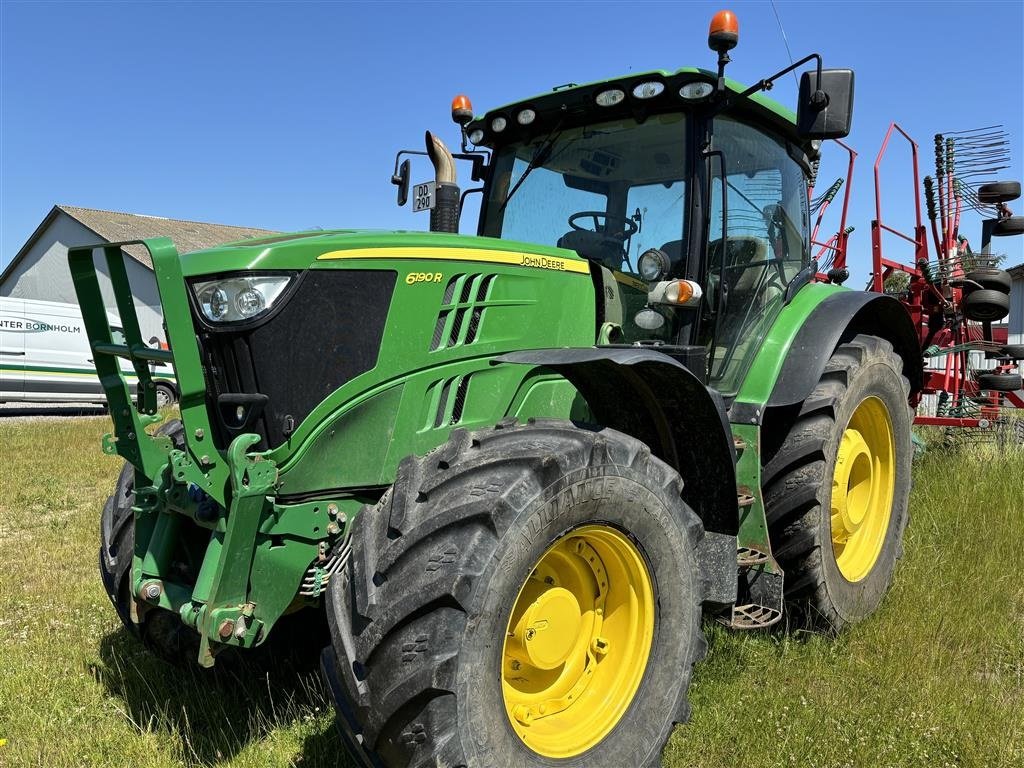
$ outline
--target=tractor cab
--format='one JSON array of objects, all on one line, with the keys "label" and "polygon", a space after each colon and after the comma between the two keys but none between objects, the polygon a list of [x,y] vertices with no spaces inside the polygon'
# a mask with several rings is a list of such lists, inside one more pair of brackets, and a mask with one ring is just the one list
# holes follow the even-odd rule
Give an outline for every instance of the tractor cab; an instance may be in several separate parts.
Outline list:
[{"label": "tractor cab", "polygon": [[[627,113],[608,120],[601,105],[600,93],[591,110],[580,111],[577,125],[494,138],[490,178],[484,189],[479,235],[566,248],[611,273],[625,312],[614,340],[706,346],[715,353],[709,359],[711,379],[719,386],[737,382],[744,358],[740,342],[753,349],[759,332],[766,330],[783,304],[787,290],[809,265],[808,159],[795,137],[740,116],[716,116],[710,162],[701,145],[710,128],[707,104],[691,105],[678,96],[655,103],[664,110],[639,117]],[[610,88],[611,93],[665,91],[668,77]],[[672,89],[706,94],[711,84],[698,76]],[[529,107],[518,104],[507,110],[511,118]],[[490,113],[490,123],[510,118]]]},{"label": "tractor cab", "polygon": [[[769,328],[787,301],[813,277],[808,189],[821,139],[845,136],[849,129],[853,74],[847,70],[823,70],[816,54],[747,89],[723,76],[728,51],[736,42],[734,19],[715,20],[708,42],[719,54],[719,72],[693,68],[650,72],[584,85],[573,84],[475,116],[465,95],[455,98],[452,115],[462,130],[462,153],[452,155],[429,133],[427,153],[436,166],[437,182],[418,186],[413,206],[444,208],[443,191],[454,210],[431,210],[431,229],[458,224],[461,202],[453,171],[455,159],[472,160],[476,192],[482,196],[477,235],[573,251],[591,264],[598,290],[599,343],[653,344],[705,349],[700,375],[725,394],[734,394]],[[760,95],[775,79],[815,58],[819,68],[803,74],[798,115]],[[407,197],[408,171],[395,161],[400,204]]]}]

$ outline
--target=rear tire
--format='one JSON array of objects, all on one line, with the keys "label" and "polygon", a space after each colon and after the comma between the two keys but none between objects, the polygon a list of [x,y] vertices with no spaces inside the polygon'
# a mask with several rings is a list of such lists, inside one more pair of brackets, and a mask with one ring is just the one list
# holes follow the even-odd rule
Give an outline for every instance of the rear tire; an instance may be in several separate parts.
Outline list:
[{"label": "rear tire", "polygon": [[[890,585],[896,561],[902,552],[902,537],[907,521],[913,450],[910,437],[911,411],[908,406],[909,382],[902,374],[902,361],[887,340],[862,334],[836,348],[821,377],[775,454],[767,460],[763,475],[764,498],[773,550],[785,573],[786,606],[796,624],[834,632],[873,613]],[[834,487],[846,492],[833,496]]]},{"label": "rear tire", "polygon": [[[688,718],[686,694],[693,664],[705,654],[701,623],[702,590],[695,551],[704,535],[700,521],[681,498],[682,480],[637,440],[608,429],[593,433],[563,422],[544,421],[519,426],[510,422],[473,434],[457,429],[447,444],[423,458],[403,460],[394,485],[375,508],[364,508],[354,523],[352,557],[343,578],[333,579],[328,592],[328,617],[333,645],[324,653],[324,671],[335,698],[339,723],[350,747],[365,764],[393,766],[509,766],[655,765],[674,724]],[[621,551],[634,550],[650,577],[652,628],[645,646],[610,645],[599,661],[582,661],[573,704],[562,694],[564,709],[540,713],[530,728],[511,716],[521,681],[540,679],[538,670],[569,675],[570,660],[538,668],[508,655],[522,627],[509,619],[529,585],[541,591],[531,607],[554,605],[572,584],[555,573],[539,582],[551,552],[577,543],[596,529],[628,544]],[[593,696],[603,671],[636,675],[637,687],[604,700]],[[572,720],[600,715],[613,703],[618,709],[607,725],[582,734]],[[566,632],[557,612],[548,618],[560,637],[582,637],[572,648],[592,648],[576,623]],[[639,624],[619,606],[608,610],[603,629]],[[597,552],[598,563],[613,562],[614,551]],[[609,596],[616,594],[616,576],[609,575]],[[629,590],[641,597],[645,592],[629,581]]]}]

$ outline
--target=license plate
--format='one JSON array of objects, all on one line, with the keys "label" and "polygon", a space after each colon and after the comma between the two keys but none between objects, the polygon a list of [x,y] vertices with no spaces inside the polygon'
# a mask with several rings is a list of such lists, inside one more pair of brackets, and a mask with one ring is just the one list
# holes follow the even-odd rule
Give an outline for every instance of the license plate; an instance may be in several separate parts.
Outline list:
[{"label": "license plate", "polygon": [[414,185],[412,192],[412,211],[416,212],[433,209],[436,203],[435,194],[436,182],[428,182],[426,183]]}]

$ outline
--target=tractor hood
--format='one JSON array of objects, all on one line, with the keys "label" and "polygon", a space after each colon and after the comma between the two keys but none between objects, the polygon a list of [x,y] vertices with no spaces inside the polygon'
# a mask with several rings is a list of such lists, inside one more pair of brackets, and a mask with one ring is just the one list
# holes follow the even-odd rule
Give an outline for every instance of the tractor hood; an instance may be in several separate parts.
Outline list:
[{"label": "tractor hood", "polygon": [[183,276],[190,277],[248,270],[301,270],[327,266],[338,267],[337,260],[388,260],[395,262],[421,259],[434,260],[480,262],[521,266],[528,269],[561,271],[585,274],[590,272],[589,264],[573,251],[527,243],[455,234],[406,231],[353,230],[317,230],[228,243],[215,248],[183,254],[181,260]]},{"label": "tractor hood", "polygon": [[[379,406],[385,415],[371,419],[384,432],[389,431],[398,400],[414,410],[436,400],[429,414],[417,412],[408,423],[426,432],[471,422],[474,413],[455,408],[460,383],[470,375],[481,392],[506,375],[516,379],[510,399],[524,372],[497,372],[489,359],[520,348],[582,346],[594,343],[597,325],[591,264],[572,251],[503,240],[441,233],[338,230],[306,232],[238,242],[180,256],[189,311],[180,312],[180,298],[164,304],[174,353],[177,339],[197,339],[203,391],[216,447],[224,451],[239,434],[259,434],[261,449],[270,449],[288,481],[287,492],[309,492],[323,478],[292,475],[293,450],[326,429],[324,440],[343,440],[329,427],[357,406],[362,417]],[[379,455],[358,476],[358,484],[376,485],[385,459]],[[155,263],[158,280],[170,281],[167,268]],[[360,406],[369,398],[376,406]]]}]

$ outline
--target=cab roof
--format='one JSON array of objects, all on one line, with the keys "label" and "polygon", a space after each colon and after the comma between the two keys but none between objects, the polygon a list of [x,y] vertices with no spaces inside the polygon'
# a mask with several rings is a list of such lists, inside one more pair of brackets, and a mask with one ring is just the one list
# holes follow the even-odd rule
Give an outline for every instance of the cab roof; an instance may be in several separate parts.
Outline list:
[{"label": "cab roof", "polygon": [[[715,86],[718,74],[709,70],[687,67],[673,71],[659,70],[637,73],[581,84],[558,86],[548,92],[498,107],[474,118],[467,127],[469,134],[478,129],[484,131],[480,146],[490,146],[506,138],[521,139],[524,134],[536,135],[562,121],[570,123],[579,118],[606,114],[609,119],[631,113],[640,118],[656,112],[673,111],[689,103],[679,95],[680,88],[688,83],[703,82]],[[749,96],[747,105],[781,129],[794,131],[796,118],[793,112],[776,101],[758,93]],[[613,106],[598,106],[596,99],[599,94],[612,89],[622,90],[625,99]],[[652,82],[663,84],[663,90],[655,96],[645,99],[634,96],[633,92],[639,85]],[[726,77],[725,85],[732,94],[741,94],[748,86]],[[532,123],[523,126],[518,120],[519,114],[528,109],[536,113]],[[498,117],[506,119],[504,131],[494,132],[492,125]],[[695,105],[706,99],[688,102]]]}]

